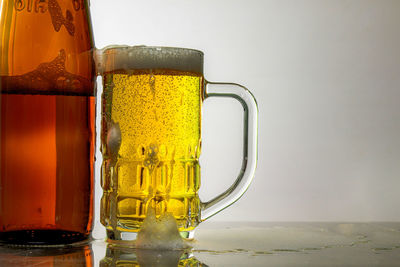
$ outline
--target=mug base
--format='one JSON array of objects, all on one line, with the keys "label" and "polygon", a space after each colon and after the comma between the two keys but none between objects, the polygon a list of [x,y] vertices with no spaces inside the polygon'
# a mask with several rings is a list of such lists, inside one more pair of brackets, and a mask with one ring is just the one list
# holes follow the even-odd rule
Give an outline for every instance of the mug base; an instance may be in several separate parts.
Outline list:
[{"label": "mug base", "polygon": [[[110,243],[122,244],[131,242],[136,240],[137,238],[138,232],[134,232],[120,231],[117,230],[115,231],[107,229],[106,231],[107,235],[107,241]],[[189,231],[180,231],[180,234],[183,239],[187,240],[191,240],[194,238],[194,234],[195,230],[191,230]]]},{"label": "mug base", "polygon": [[135,241],[137,238],[137,234],[139,233],[135,232],[119,231],[115,230],[115,231],[107,229],[106,231],[107,235],[107,241],[112,243],[122,241],[122,242],[127,241],[125,242]]}]

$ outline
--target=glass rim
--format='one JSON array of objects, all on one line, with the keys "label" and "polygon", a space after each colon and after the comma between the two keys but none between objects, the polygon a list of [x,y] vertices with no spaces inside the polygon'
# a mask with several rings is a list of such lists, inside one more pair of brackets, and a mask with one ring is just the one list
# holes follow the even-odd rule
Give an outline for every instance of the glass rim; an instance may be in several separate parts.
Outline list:
[{"label": "glass rim", "polygon": [[194,54],[198,54],[202,56],[204,56],[204,52],[198,49],[184,47],[164,46],[157,46],[149,45],[151,46],[143,45],[109,45],[102,48],[97,50],[99,50],[103,52],[103,53],[111,51],[115,51],[128,49],[133,50],[147,50],[168,51],[184,51],[189,52]]},{"label": "glass rim", "polygon": [[204,53],[199,50],[188,48],[161,46],[147,46],[141,45],[137,46],[117,45],[111,45],[97,51],[96,54],[96,64],[99,74],[106,72],[118,70],[151,69],[167,69],[192,72],[203,74],[204,62]]}]

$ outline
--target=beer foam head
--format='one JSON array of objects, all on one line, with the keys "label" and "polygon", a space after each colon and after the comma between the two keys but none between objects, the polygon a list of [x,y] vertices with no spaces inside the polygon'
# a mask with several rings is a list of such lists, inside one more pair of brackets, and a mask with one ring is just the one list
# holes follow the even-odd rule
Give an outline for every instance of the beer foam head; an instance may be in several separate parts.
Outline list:
[{"label": "beer foam head", "polygon": [[134,46],[110,46],[96,52],[97,66],[100,74],[106,72],[111,72],[115,70],[127,70],[160,69],[167,69],[192,72],[203,74],[203,54],[201,51],[192,49],[171,47]]}]

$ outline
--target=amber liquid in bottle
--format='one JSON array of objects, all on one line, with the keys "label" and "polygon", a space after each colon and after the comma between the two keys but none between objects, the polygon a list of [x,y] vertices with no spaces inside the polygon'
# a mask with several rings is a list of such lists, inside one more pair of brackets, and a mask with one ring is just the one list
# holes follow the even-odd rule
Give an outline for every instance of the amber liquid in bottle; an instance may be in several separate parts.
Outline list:
[{"label": "amber liquid in bottle", "polygon": [[65,244],[87,239],[92,229],[94,146],[94,118],[95,114],[93,44],[88,6],[86,0],[48,0],[44,1],[24,0],[4,0],[2,9],[0,34],[1,38],[0,81],[1,96],[0,147],[1,152],[0,165],[0,242],[19,244],[38,245]]}]

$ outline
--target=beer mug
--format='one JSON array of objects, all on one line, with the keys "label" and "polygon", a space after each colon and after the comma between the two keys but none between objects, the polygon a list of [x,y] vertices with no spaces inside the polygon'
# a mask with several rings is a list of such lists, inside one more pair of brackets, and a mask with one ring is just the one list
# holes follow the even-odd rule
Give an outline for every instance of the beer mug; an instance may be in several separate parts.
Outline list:
[{"label": "beer mug", "polygon": [[[103,156],[101,184],[103,189],[103,195],[101,201],[101,223],[106,226],[108,240],[134,240],[146,216],[147,208],[153,208],[157,217],[169,211],[174,217],[181,235],[186,238],[193,238],[194,229],[199,223],[232,204],[241,197],[248,187],[254,175],[257,158],[257,120],[258,112],[255,99],[247,89],[240,85],[229,83],[214,83],[206,81],[203,75],[203,53],[197,50],[167,47],[125,46],[117,46],[104,49],[100,54],[99,63],[103,80],[101,135],[101,151]],[[198,162],[201,150],[201,114],[202,102],[209,97],[230,97],[240,101],[244,110],[244,148],[242,169],[234,184],[224,192],[208,202],[201,202],[198,195],[200,184],[200,167]]]}]

